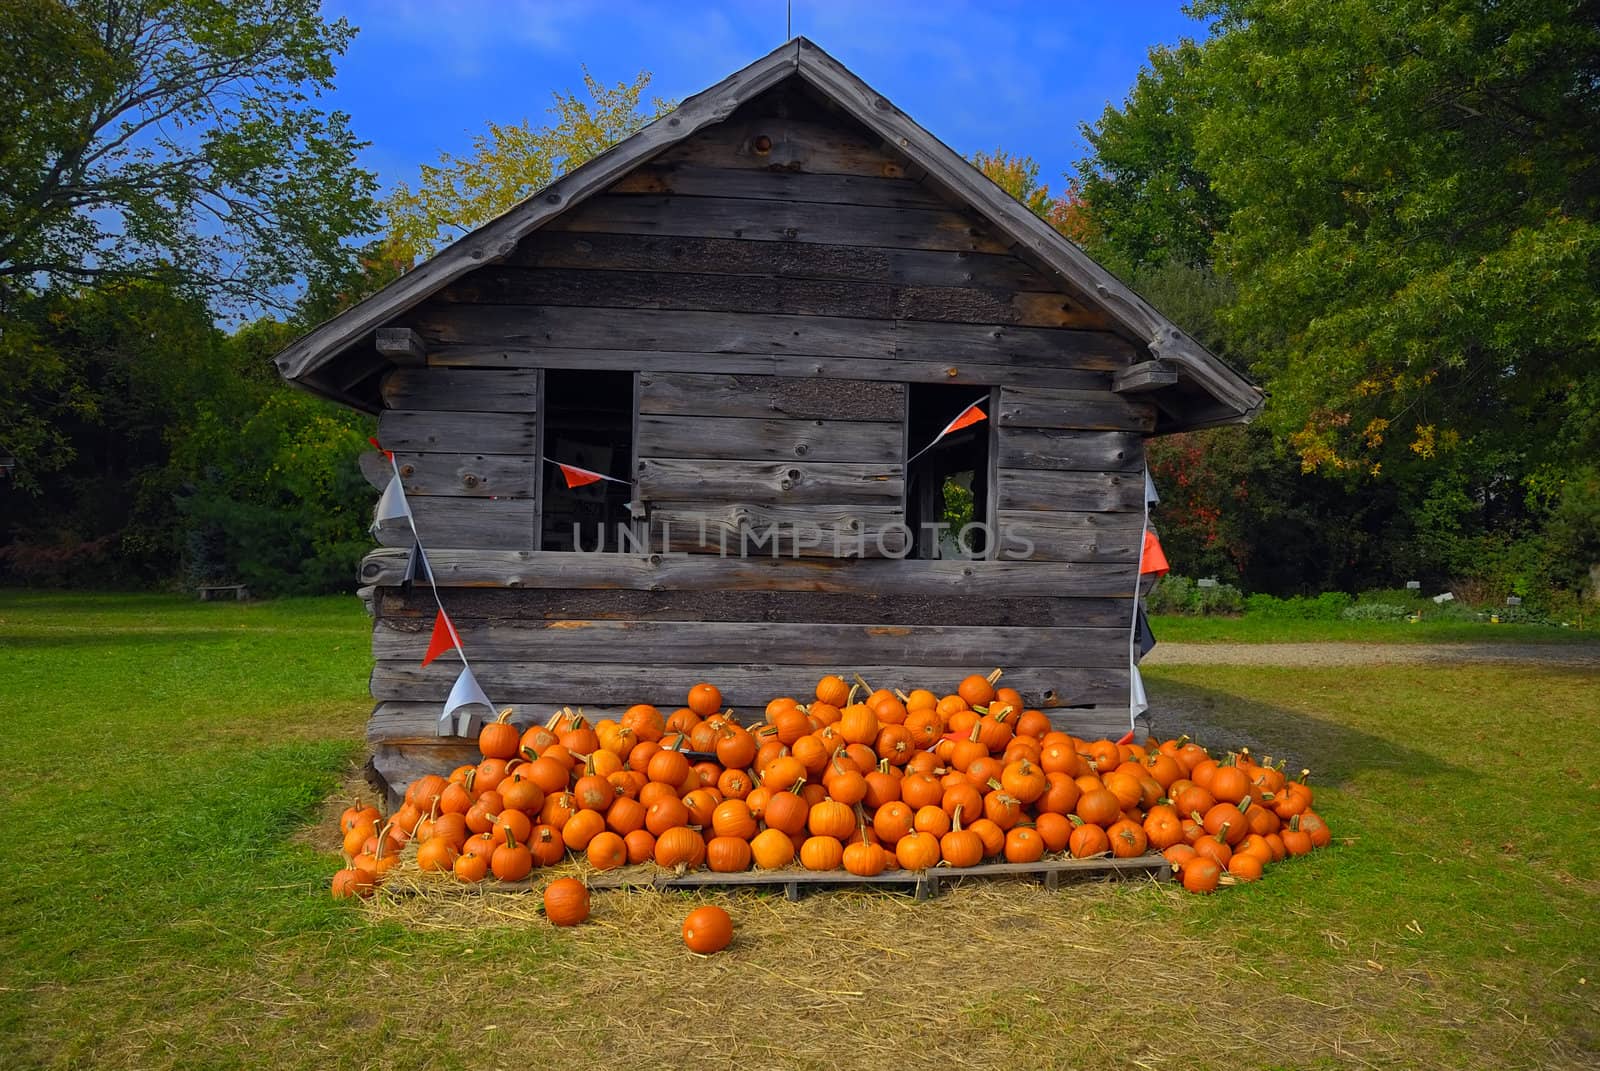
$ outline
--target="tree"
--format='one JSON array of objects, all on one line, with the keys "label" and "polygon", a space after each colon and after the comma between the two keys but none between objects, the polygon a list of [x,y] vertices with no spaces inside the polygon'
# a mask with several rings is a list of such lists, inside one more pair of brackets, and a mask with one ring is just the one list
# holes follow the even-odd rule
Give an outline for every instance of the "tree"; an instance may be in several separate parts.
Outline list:
[{"label": "tree", "polygon": [[1214,236],[1226,218],[1226,207],[1196,159],[1194,140],[1207,111],[1209,88],[1199,76],[1202,48],[1187,40],[1174,48],[1156,47],[1149,52],[1149,66],[1141,70],[1122,108],[1107,107],[1099,121],[1080,128],[1093,153],[1078,163],[1076,190],[1094,224],[1092,250],[1116,270],[1130,273],[1162,267],[1169,263],[1190,267],[1210,265]]},{"label": "tree", "polygon": [[572,92],[554,93],[553,124],[533,128],[529,120],[507,125],[490,122],[485,133],[474,136],[472,153],[463,157],[441,152],[439,165],[423,165],[416,190],[402,183],[387,202],[391,249],[412,258],[428,256],[448,241],[494,218],[565,173],[598,155],[672,108],[671,104],[656,98],[650,116],[640,112],[642,98],[652,76],[642,70],[632,82],[605,87],[584,68],[584,84],[590,100],[585,102]]},{"label": "tree", "polygon": [[226,304],[286,307],[301,282],[343,267],[353,255],[342,242],[373,229],[375,178],[354,164],[359,146],[342,114],[319,111],[307,101],[332,85],[334,57],[343,53],[355,31],[343,20],[324,22],[316,0],[163,0],[134,4],[109,0],[12,0],[0,5],[0,304],[40,282],[77,285],[131,278],[159,279]]},{"label": "tree", "polygon": [[1274,395],[1268,418],[1313,470],[1346,470],[1430,460],[1459,447],[1524,454],[1517,466],[1530,474],[1600,450],[1600,418],[1569,399],[1588,397],[1600,368],[1600,61],[1600,23],[1592,3],[1561,0],[1375,2],[1371,0],[1328,0],[1312,5],[1263,0],[1203,0],[1195,10],[1218,21],[1199,67],[1199,97],[1209,104],[1194,133],[1196,158],[1232,211],[1217,238],[1218,266],[1238,284],[1238,301],[1223,315],[1231,340],[1249,351]]}]

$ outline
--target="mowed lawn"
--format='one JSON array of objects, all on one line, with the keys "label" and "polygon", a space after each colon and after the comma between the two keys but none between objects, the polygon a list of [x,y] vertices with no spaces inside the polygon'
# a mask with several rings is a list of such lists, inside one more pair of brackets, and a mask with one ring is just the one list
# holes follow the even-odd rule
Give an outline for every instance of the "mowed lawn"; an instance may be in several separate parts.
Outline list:
[{"label": "mowed lawn", "polygon": [[1074,886],[1053,894],[1028,884],[961,886],[925,906],[894,895],[823,894],[796,904],[754,895],[725,899],[741,929],[729,953],[697,960],[679,946],[676,927],[694,898],[667,894],[598,894],[591,924],[559,935],[536,917],[526,896],[435,898],[426,908],[333,903],[326,882],[339,862],[296,837],[360,759],[369,661],[366,619],[354,597],[239,606],[154,597],[25,595],[0,593],[6,835],[0,838],[0,1066],[361,1068],[748,1067],[1417,1067],[1496,1068],[1593,1067],[1600,1059],[1600,760],[1600,682],[1593,670],[1523,665],[1294,668],[1173,665],[1148,672],[1156,708],[1203,712],[1209,745],[1249,741],[1311,768],[1334,847],[1270,869],[1262,884],[1200,899],[1152,883]]}]

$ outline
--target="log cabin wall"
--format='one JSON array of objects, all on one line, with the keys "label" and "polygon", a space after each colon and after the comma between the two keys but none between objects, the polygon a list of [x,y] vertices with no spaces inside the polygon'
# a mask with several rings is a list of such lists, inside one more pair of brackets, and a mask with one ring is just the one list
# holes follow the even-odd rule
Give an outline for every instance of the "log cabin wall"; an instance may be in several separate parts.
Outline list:
[{"label": "log cabin wall", "polygon": [[[460,279],[398,321],[426,341],[427,366],[395,370],[384,383],[380,438],[396,455],[415,516],[480,684],[527,720],[576,701],[602,710],[644,700],[673,709],[699,679],[715,680],[731,703],[751,711],[776,694],[806,695],[823,672],[858,668],[875,684],[950,687],[966,672],[1000,666],[1034,704],[1126,706],[1128,630],[1142,516],[1143,436],[1155,426],[1153,406],[1112,392],[1112,376],[1144,353],[1090,303],[1020,257],[975,214],[951,201],[863,129],[793,86],[781,87],[663,154],[526,238],[511,256]],[[636,490],[653,550],[689,555],[542,553],[535,542],[541,489],[539,381],[543,369],[591,369],[637,373]],[[840,531],[876,538],[904,520],[905,397],[908,383],[954,383],[995,389],[988,519],[1025,536],[1027,547],[1005,540],[991,560],[903,560],[889,556],[839,559],[829,544]],[[397,588],[403,554],[377,552],[364,564],[363,583],[376,585],[372,736],[378,768],[393,785],[473,749],[434,737],[435,718],[459,665],[450,658],[419,668],[432,618],[428,594]],[[731,558],[744,531],[776,522],[822,536],[799,558]],[[409,535],[383,533],[385,546],[404,547]]]}]

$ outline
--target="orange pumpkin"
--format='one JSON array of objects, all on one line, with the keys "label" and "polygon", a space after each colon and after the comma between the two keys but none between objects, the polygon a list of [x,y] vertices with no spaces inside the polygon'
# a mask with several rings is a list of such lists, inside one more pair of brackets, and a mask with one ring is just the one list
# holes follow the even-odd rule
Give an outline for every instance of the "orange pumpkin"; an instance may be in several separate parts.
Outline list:
[{"label": "orange pumpkin", "polygon": [[566,927],[578,925],[590,916],[591,903],[589,888],[576,878],[562,878],[551,882],[544,890],[543,901],[546,917],[553,925]]},{"label": "orange pumpkin", "polygon": [[726,948],[731,942],[733,931],[731,918],[723,908],[708,905],[692,910],[683,923],[682,934],[685,945],[693,952],[700,954],[713,954]]}]

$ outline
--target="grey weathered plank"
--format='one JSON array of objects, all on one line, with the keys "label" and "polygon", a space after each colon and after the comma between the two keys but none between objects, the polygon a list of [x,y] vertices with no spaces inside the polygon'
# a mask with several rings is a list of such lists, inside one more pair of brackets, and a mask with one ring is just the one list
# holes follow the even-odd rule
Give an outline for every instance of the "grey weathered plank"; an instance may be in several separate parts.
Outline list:
[{"label": "grey weathered plank", "polygon": [[397,366],[423,366],[426,362],[426,348],[421,338],[411,329],[400,327],[386,327],[375,330],[375,350],[387,361]]},{"label": "grey weathered plank", "polygon": [[537,373],[532,370],[464,370],[441,368],[399,369],[384,379],[382,391],[386,407],[396,410],[441,410],[475,412],[534,413],[537,408]]},{"label": "grey weathered plank", "polygon": [[998,421],[1001,427],[1026,427],[1063,429],[1151,431],[1155,424],[1155,408],[1152,403],[1132,400],[1109,392],[1046,388],[1004,386],[1001,392]]},{"label": "grey weathered plank", "polygon": [[905,385],[884,381],[822,379],[775,376],[655,371],[640,373],[640,414],[708,417],[787,418],[856,421],[899,421],[903,416]]},{"label": "grey weathered plank", "polygon": [[[993,647],[974,651],[965,666],[863,665],[850,658],[834,666],[737,663],[628,663],[546,662],[473,662],[474,675],[494,703],[555,704],[625,706],[633,703],[678,704],[695,683],[715,681],[729,706],[760,708],[775,696],[812,694],[821,670],[858,672],[876,687],[927,688],[951,691],[968,672],[986,671],[1008,660],[1005,650]],[[1127,701],[1129,672],[1125,665],[1118,668],[1037,667],[1007,668],[1004,680],[1017,688],[1032,707]],[[414,661],[380,661],[371,675],[372,696],[381,701],[443,702],[460,670],[460,661],[449,655],[424,668]]]},{"label": "grey weathered plank", "polygon": [[1146,392],[1174,386],[1178,383],[1179,377],[1176,367],[1168,362],[1152,360],[1134,364],[1114,375],[1112,388],[1114,392],[1128,394]]},{"label": "grey weathered plank", "polygon": [[897,458],[901,436],[899,423],[781,418],[772,419],[716,417],[642,415],[639,420],[637,451],[642,458],[702,458],[826,462]]},{"label": "grey weathered plank", "polygon": [[436,300],[449,303],[569,306],[832,316],[1095,329],[1109,329],[1113,322],[1101,312],[1057,294],[943,286],[902,287],[871,282],[702,273],[556,269],[486,266],[438,293]]},{"label": "grey weathered plank", "polygon": [[1020,427],[1013,425],[1002,429],[997,438],[997,457],[999,466],[1018,469],[1041,469],[1126,472],[1140,470],[1144,462],[1143,437],[1131,432],[1069,430]]},{"label": "grey weathered plank", "polygon": [[716,509],[701,502],[651,502],[649,507],[650,547],[657,550],[776,557],[822,556],[875,557],[903,555],[909,539],[898,502],[879,507],[765,506],[737,503]]},{"label": "grey weathered plank", "polygon": [[[538,461],[531,453],[525,455],[397,452],[395,457],[407,495],[448,495],[489,498],[532,499]],[[430,535],[424,532],[424,545],[430,541]]]},{"label": "grey weathered plank", "polygon": [[[872,594],[1039,598],[1131,598],[1135,565],[989,561],[724,558],[709,555],[637,554],[595,554],[474,549],[429,536],[424,528],[430,560],[440,587],[590,588],[662,591],[785,591]],[[401,548],[370,552],[363,560],[359,579],[366,584],[397,585],[403,576],[406,553]],[[491,500],[432,499],[450,505],[458,516]],[[511,502],[505,505],[526,508],[526,503]]]},{"label": "grey weathered plank", "polygon": [[720,168],[743,168],[762,171],[777,170],[815,174],[845,174],[876,178],[901,178],[906,174],[904,157],[888,152],[880,140],[839,125],[769,117],[746,119],[734,119],[702,131],[659,154],[653,162]]},{"label": "grey weathered plank", "polygon": [[1062,293],[1058,280],[1012,255],[802,243],[782,243],[651,235],[541,231],[529,236],[502,262],[509,266],[708,274],[772,276],[799,279],[839,280],[911,287],[985,288],[1013,292]]},{"label": "grey weathered plank", "polygon": [[1006,535],[999,545],[1000,557],[1011,560],[1086,562],[1137,562],[1142,539],[1143,513],[1090,513],[1000,510],[997,524]]},{"label": "grey weathered plank", "polygon": [[547,224],[547,229],[573,232],[628,233],[761,241],[878,246],[896,248],[948,250],[999,254],[1007,251],[1009,243],[993,237],[978,217],[951,209],[887,208],[865,205],[778,202],[716,197],[690,197],[602,194]]},{"label": "grey weathered plank", "polygon": [[[431,303],[418,310],[416,321],[432,347],[466,346],[500,351],[520,349],[673,350],[705,354],[779,354],[923,361],[948,367],[971,363],[1018,367],[1112,371],[1128,361],[1132,344],[1108,332],[1064,329],[880,320],[862,318],[594,308]],[[1112,394],[1110,398],[1131,410],[1140,408]],[[720,370],[710,360],[704,371]],[[435,356],[435,364],[453,363]]]},{"label": "grey weathered plank", "polygon": [[534,418],[531,414],[394,410],[386,410],[379,417],[378,438],[384,448],[393,451],[517,454],[532,453],[536,447]]},{"label": "grey weathered plank", "polygon": [[[452,618],[475,668],[491,662],[547,661],[593,663],[645,662],[681,664],[767,662],[826,667],[858,662],[881,665],[914,664],[965,670],[1004,652],[1008,665],[1104,668],[1127,665],[1128,641],[1126,628],[1066,628],[902,624],[868,625],[803,622],[791,624],[731,622],[637,622],[608,620],[502,621],[486,622]],[[431,621],[378,620],[372,636],[372,656],[379,661],[420,661],[429,646]]]},{"label": "grey weathered plank", "polygon": [[[444,548],[522,551],[532,547],[534,504],[530,499],[502,499],[419,495],[409,501],[415,523],[432,560],[434,547]],[[410,529],[403,521],[385,524],[376,536],[385,547],[409,548],[414,540]]]},{"label": "grey weathered plank", "polygon": [[998,472],[998,510],[1029,510],[1075,512],[1121,512],[1143,511],[1143,477],[1132,474],[1000,468]]},{"label": "grey weathered plank", "polygon": [[869,464],[688,460],[642,458],[637,481],[640,495],[648,502],[669,500],[725,503],[837,505],[855,503],[898,503],[903,493],[903,474],[899,464]]},{"label": "grey weathered plank", "polygon": [[758,168],[699,166],[687,162],[643,166],[611,185],[607,193],[726,197],[791,202],[812,202],[904,208],[949,209],[952,203],[922,185],[905,178],[891,178],[880,175],[822,174]]},{"label": "grey weathered plank", "polygon": [[1100,390],[1109,388],[1110,372],[992,365],[963,361],[959,363],[847,357],[789,356],[610,349],[580,349],[485,345],[452,345],[434,352],[432,359],[437,367],[480,368],[573,368],[654,373],[704,373],[730,375],[760,375],[795,380],[837,380],[865,382],[861,377],[879,377],[879,381],[932,382],[988,386],[1000,383]]},{"label": "grey weathered plank", "polygon": [[[685,591],[453,588],[447,594],[453,619],[553,620],[582,619],[602,620],[713,621],[794,623],[803,622],[868,624],[968,624],[976,622],[997,626],[1126,628],[1131,610],[1127,598],[1014,598],[965,595],[951,600],[948,596],[741,590]],[[432,593],[423,585],[410,588],[378,587],[375,606],[378,616],[432,622],[436,609]]]}]

